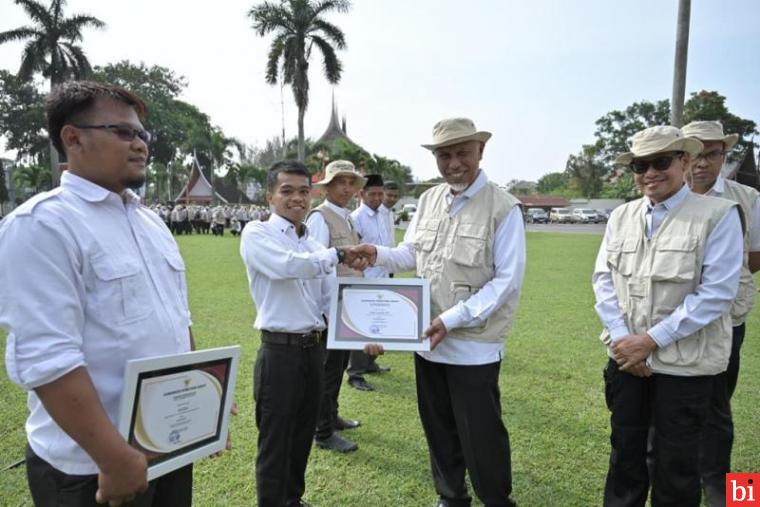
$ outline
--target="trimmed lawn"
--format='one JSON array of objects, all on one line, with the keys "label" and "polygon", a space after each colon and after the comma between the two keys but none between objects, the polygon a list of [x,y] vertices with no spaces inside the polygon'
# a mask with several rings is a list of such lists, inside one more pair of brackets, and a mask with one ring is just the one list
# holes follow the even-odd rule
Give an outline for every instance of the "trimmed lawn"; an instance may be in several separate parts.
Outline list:
[{"label": "trimmed lawn", "polygon": [[[528,269],[515,325],[508,339],[500,380],[505,421],[511,437],[515,499],[524,506],[599,506],[609,452],[608,414],[603,397],[602,369],[607,357],[597,338],[602,329],[594,311],[590,277],[601,236],[566,234],[528,233]],[[412,355],[392,352],[378,362],[391,366],[392,372],[368,377],[378,390],[366,394],[344,386],[340,399],[342,416],[361,419],[363,426],[345,434],[359,444],[359,451],[345,456],[314,448],[308,468],[306,499],[316,506],[432,506],[437,502],[429,471],[427,449],[417,413]],[[195,505],[255,505],[254,463],[257,434],[253,420],[252,367],[260,339],[251,326],[255,312],[248,290],[245,271],[238,253],[238,239],[231,237],[185,236],[177,238],[186,262],[194,333],[199,349],[241,343],[242,353],[236,397],[241,412],[232,422],[234,449],[221,458],[199,462],[195,468]],[[742,373],[733,404],[736,429],[733,463],[736,471],[760,471],[760,374],[760,346],[757,339],[760,323],[757,310],[748,319],[746,340],[742,352]],[[4,370],[0,378],[0,469],[22,459],[25,443],[23,424],[26,417],[25,394],[10,383]],[[30,505],[23,465],[0,473],[1,505]]]}]

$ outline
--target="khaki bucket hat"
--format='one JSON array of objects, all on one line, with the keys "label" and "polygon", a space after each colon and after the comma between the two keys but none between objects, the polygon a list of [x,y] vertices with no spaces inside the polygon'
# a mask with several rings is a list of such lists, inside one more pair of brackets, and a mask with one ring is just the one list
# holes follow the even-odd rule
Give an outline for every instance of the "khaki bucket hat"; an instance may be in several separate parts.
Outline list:
[{"label": "khaki bucket hat", "polygon": [[356,170],[354,165],[352,162],[344,160],[337,160],[328,164],[325,170],[325,178],[313,184],[315,186],[322,187],[330,183],[337,175],[347,175],[355,177],[358,183],[357,187],[360,189],[364,187],[366,183],[366,179]]},{"label": "khaki bucket hat", "polygon": [[682,128],[683,136],[696,138],[701,141],[718,141],[723,142],[726,152],[734,147],[739,139],[739,134],[724,135],[723,126],[719,121],[695,121],[688,124]]},{"label": "khaki bucket hat", "polygon": [[631,151],[622,154],[617,157],[615,161],[616,164],[627,165],[635,158],[645,157],[666,152],[681,151],[689,153],[693,157],[701,153],[703,146],[700,140],[690,137],[685,137],[679,128],[672,126],[655,126],[639,131],[631,137]]},{"label": "khaki bucket hat", "polygon": [[479,141],[484,143],[489,140],[492,134],[485,131],[477,131],[472,120],[465,118],[452,118],[442,120],[436,123],[433,128],[433,139],[432,144],[422,144],[422,147],[432,151],[439,148],[469,141]]}]

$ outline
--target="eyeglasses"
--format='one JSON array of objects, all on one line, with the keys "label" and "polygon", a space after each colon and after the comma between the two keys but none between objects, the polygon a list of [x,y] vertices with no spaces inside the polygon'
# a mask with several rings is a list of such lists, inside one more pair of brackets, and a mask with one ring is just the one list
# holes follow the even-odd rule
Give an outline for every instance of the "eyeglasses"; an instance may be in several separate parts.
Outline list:
[{"label": "eyeglasses", "polygon": [[721,150],[713,150],[713,151],[702,153],[696,156],[696,160],[703,159],[710,162],[716,162],[722,159],[725,152]]},{"label": "eyeglasses", "polygon": [[116,134],[118,138],[124,141],[131,142],[138,136],[145,144],[149,144],[153,138],[152,134],[146,130],[135,128],[129,125],[121,124],[105,124],[103,125],[73,125],[74,127],[82,129],[100,129],[109,130]]},{"label": "eyeglasses", "polygon": [[649,159],[645,159],[633,160],[630,165],[631,170],[636,174],[643,174],[647,172],[650,166],[658,171],[665,171],[670,167],[674,159],[680,157],[684,152],[678,152],[670,155],[663,155]]}]

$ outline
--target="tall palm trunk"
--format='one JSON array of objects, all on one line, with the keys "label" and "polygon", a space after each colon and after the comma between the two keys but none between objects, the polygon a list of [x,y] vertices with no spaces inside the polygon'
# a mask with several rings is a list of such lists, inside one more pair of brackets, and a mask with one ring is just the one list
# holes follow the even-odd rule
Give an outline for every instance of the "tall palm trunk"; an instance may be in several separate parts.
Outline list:
[{"label": "tall palm trunk", "polygon": [[[53,143],[52,136],[49,141],[50,160],[51,168],[51,187],[56,188],[60,183],[59,154]],[[57,84],[56,75],[54,71],[51,75],[50,84],[51,93]]]},{"label": "tall palm trunk", "polygon": [[680,128],[683,124],[683,109],[685,97],[685,88],[688,48],[691,0],[679,0],[676,46],[671,107],[671,124]]},{"label": "tall palm trunk", "polygon": [[304,129],[304,124],[305,108],[299,106],[298,111],[298,140],[297,153],[299,162],[304,162],[305,158],[305,152]]}]

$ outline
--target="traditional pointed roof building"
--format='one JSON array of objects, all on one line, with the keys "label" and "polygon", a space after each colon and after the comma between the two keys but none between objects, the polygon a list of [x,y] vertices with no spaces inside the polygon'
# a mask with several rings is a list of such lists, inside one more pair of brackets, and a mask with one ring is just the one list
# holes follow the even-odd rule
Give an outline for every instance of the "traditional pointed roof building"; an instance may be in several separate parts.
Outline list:
[{"label": "traditional pointed roof building", "polygon": [[228,199],[226,199],[217,192],[215,192],[213,186],[204,175],[197,158],[194,155],[191,164],[191,173],[186,184],[174,200],[178,204],[202,204],[207,205],[216,202],[228,203]]},{"label": "traditional pointed roof building", "polygon": [[327,145],[331,145],[338,141],[343,141],[351,146],[362,149],[364,149],[347,136],[346,127],[346,119],[344,114],[342,126],[338,118],[338,112],[333,92],[331,115],[327,128],[321,137],[316,141],[316,145],[322,144]]}]

